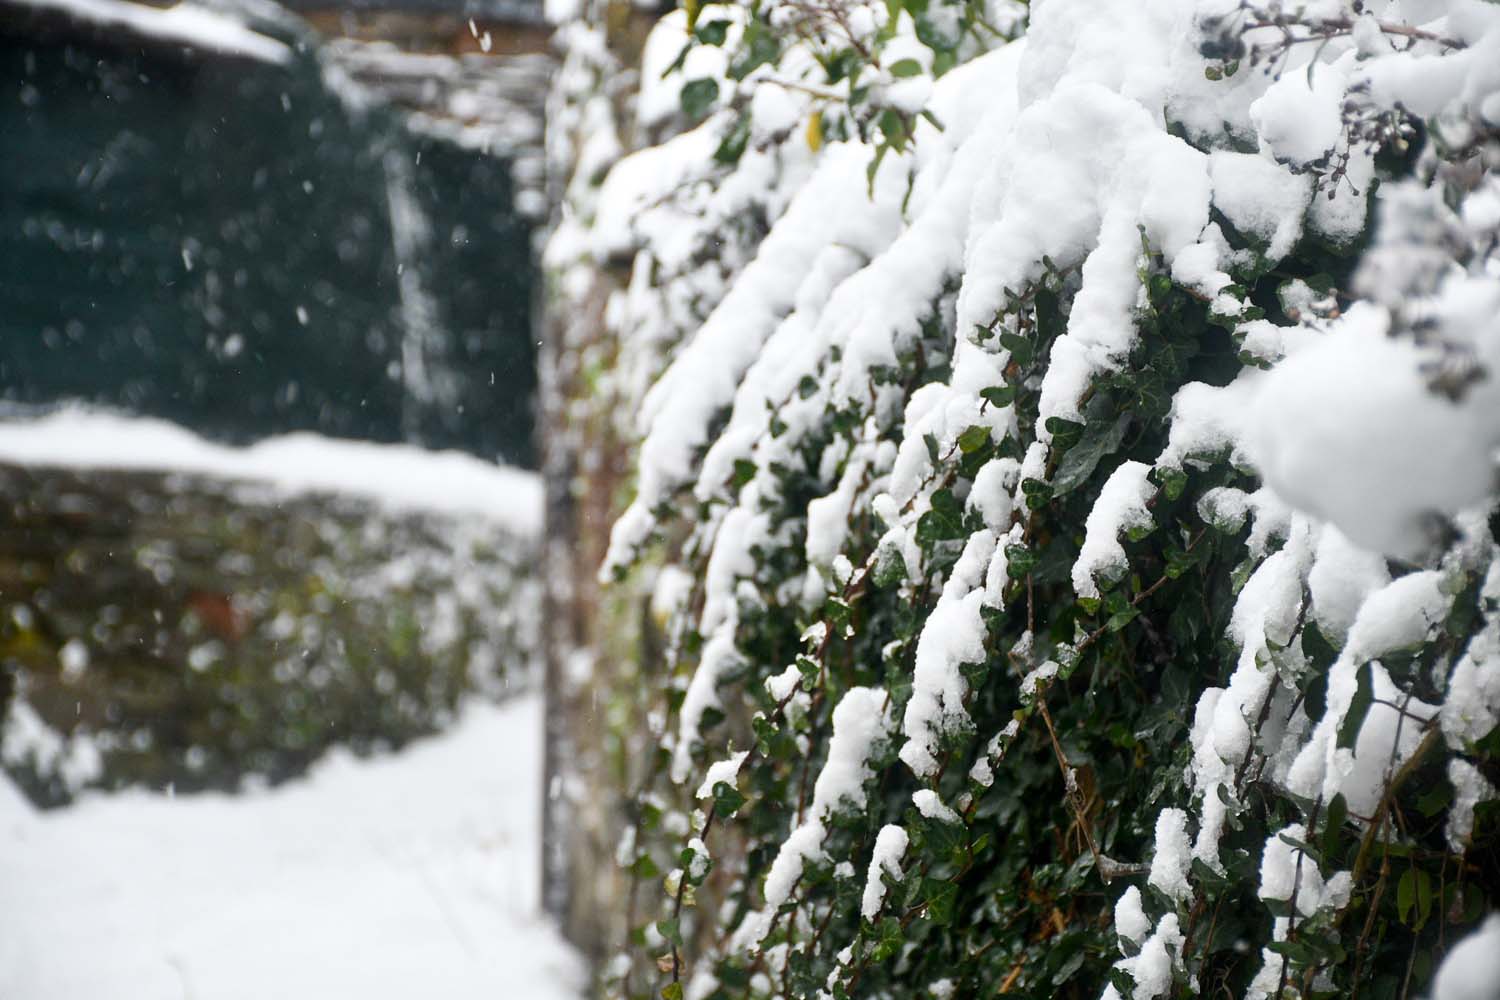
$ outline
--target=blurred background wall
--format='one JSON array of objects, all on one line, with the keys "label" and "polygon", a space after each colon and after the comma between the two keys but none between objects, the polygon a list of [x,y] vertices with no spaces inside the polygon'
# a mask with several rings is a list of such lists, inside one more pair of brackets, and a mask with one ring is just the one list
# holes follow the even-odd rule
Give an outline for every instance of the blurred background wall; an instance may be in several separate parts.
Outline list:
[{"label": "blurred background wall", "polygon": [[[24,460],[0,453],[0,764],[38,804],[59,805],[84,786],[235,789],[247,775],[278,781],[298,774],[332,744],[372,752],[445,727],[464,697],[497,697],[530,684],[537,655],[535,551],[540,502],[534,479],[486,466],[495,482],[462,513],[329,488],[295,492],[184,469],[154,417],[231,446],[296,431],[315,431],[321,464],[359,463],[366,453],[333,437],[465,451],[487,462],[533,467],[537,352],[533,232],[542,215],[542,108],[551,62],[537,4],[507,0],[313,0],[296,12],[265,0],[197,0],[159,7],[127,0],[0,0],[0,425],[65,448],[95,420],[28,423],[57,407],[108,409],[109,433],[140,443],[121,470],[104,454],[82,465],[30,447]],[[394,449],[400,477],[428,480],[427,494],[445,502],[454,459]]]},{"label": "blurred background wall", "polygon": [[264,3],[236,13],[257,31],[284,43],[291,58],[278,62],[212,48],[212,36],[187,42],[88,18],[68,6],[16,2],[0,3],[0,131],[6,151],[0,158],[0,401],[35,406],[72,398],[171,419],[217,438],[239,442],[290,430],[457,448],[527,466],[533,462],[532,220],[517,199],[516,168],[538,157],[546,60],[531,4],[486,7],[474,21],[457,1],[393,0],[349,6],[315,0],[308,12],[332,38]]}]

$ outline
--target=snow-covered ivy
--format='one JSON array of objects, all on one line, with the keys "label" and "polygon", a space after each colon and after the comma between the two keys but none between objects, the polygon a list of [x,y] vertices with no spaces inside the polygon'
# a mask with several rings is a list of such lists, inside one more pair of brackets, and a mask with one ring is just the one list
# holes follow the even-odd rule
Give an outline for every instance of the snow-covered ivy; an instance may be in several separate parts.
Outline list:
[{"label": "snow-covered ivy", "polygon": [[656,608],[672,623],[653,751],[640,754],[620,860],[642,883],[610,985],[618,995],[679,997],[1026,996],[1403,997],[1427,989],[1445,952],[1500,901],[1500,581],[1495,512],[1500,396],[1500,5],[1480,0],[887,0],[689,1],[647,40],[636,114],[662,141],[617,163],[575,206],[550,259],[627,263],[631,276],[605,312],[621,346],[616,388],[639,432],[634,499],[616,525],[604,577],[657,580]]}]

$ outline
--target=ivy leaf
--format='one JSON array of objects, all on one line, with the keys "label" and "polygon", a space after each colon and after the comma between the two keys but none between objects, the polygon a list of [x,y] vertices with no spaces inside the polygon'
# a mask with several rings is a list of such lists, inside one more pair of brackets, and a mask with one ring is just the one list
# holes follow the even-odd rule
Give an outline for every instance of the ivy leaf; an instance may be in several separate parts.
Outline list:
[{"label": "ivy leaf", "polygon": [[733,785],[723,780],[714,784],[713,791],[715,814],[724,819],[732,817],[745,802],[747,798]]},{"label": "ivy leaf", "polygon": [[833,626],[841,626],[848,623],[853,607],[846,601],[837,595],[826,598],[823,608],[823,613]]},{"label": "ivy leaf", "polygon": [[1416,905],[1416,918],[1415,929],[1420,931],[1430,917],[1432,911],[1434,898],[1431,876],[1425,870],[1415,869]]},{"label": "ivy leaf", "polygon": [[1305,967],[1317,964],[1318,955],[1309,943],[1309,939],[1300,937],[1296,939],[1272,942],[1268,946],[1269,950],[1282,955],[1289,959],[1298,966]]},{"label": "ivy leaf", "polygon": [[940,18],[922,9],[915,17],[915,27],[918,40],[934,51],[951,51],[962,36],[956,36],[946,18]]},{"label": "ivy leaf", "polygon": [[1167,468],[1157,468],[1155,472],[1155,476],[1161,484],[1168,500],[1175,501],[1181,496],[1187,484],[1187,476],[1182,470]]},{"label": "ivy leaf", "polygon": [[1063,962],[1052,975],[1051,981],[1054,986],[1060,986],[1073,977],[1082,966],[1086,957],[1086,953],[1080,949],[1075,951],[1068,957]]},{"label": "ivy leaf", "polygon": [[873,572],[873,581],[878,588],[885,589],[898,584],[906,578],[907,569],[904,557],[895,545],[886,545],[879,550]]},{"label": "ivy leaf", "polygon": [[729,76],[738,81],[744,79],[758,67],[775,61],[780,56],[780,43],[775,33],[760,21],[753,19],[747,23],[745,38],[729,69]]},{"label": "ivy leaf", "polygon": [[1416,868],[1409,868],[1403,874],[1398,883],[1397,892],[1397,907],[1398,917],[1402,923],[1408,926],[1413,925],[1410,917],[1412,912],[1415,908],[1417,899],[1416,880]]},{"label": "ivy leaf", "polygon": [[1357,670],[1357,688],[1337,733],[1337,748],[1342,749],[1353,749],[1356,745],[1359,733],[1374,699],[1371,663],[1367,662]]},{"label": "ivy leaf", "polygon": [[683,112],[689,119],[695,122],[705,117],[713,108],[719,96],[719,83],[711,78],[701,78],[689,81],[683,87],[680,97],[680,105]]},{"label": "ivy leaf", "polygon": [[887,145],[899,153],[903,151],[911,136],[908,120],[894,109],[886,108],[877,119],[877,125]]},{"label": "ivy leaf", "polygon": [[1433,785],[1420,796],[1416,804],[1417,809],[1423,816],[1431,818],[1435,816],[1449,805],[1452,798],[1451,787],[1443,782]]},{"label": "ivy leaf", "polygon": [[1012,359],[1018,364],[1024,366],[1031,361],[1033,354],[1033,349],[1029,340],[1021,335],[1009,332],[1000,332],[999,337],[1000,342],[1009,352]]},{"label": "ivy leaf", "polygon": [[734,489],[738,490],[754,478],[757,470],[754,463],[744,459],[736,459],[734,463],[733,476],[731,481]]},{"label": "ivy leaf", "polygon": [[700,24],[694,29],[694,33],[699,40],[705,44],[715,46],[721,46],[726,39],[730,21],[720,19]]},{"label": "ivy leaf", "polygon": [[1022,579],[1033,570],[1038,561],[1038,555],[1029,547],[1024,544],[1014,543],[1006,546],[1007,568],[1008,575],[1014,579]]},{"label": "ivy leaf", "polygon": [[1086,482],[1104,456],[1112,453],[1120,447],[1131,420],[1129,413],[1123,413],[1106,426],[1091,425],[1086,428],[1083,437],[1064,454],[1052,479],[1053,496],[1062,496]]},{"label": "ivy leaf", "polygon": [[872,194],[876,175],[883,160],[890,147],[884,143],[876,147],[875,153],[866,171],[868,192]]},{"label": "ivy leaf", "polygon": [[962,522],[962,509],[950,490],[944,489],[935,492],[931,501],[932,507],[918,521],[916,532],[917,541],[921,544],[960,538],[965,534]]},{"label": "ivy leaf", "polygon": [[1032,510],[1037,510],[1045,506],[1052,496],[1053,492],[1051,484],[1040,480],[1027,478],[1020,483],[1021,490],[1025,498],[1027,507]]},{"label": "ivy leaf", "polygon": [[739,162],[739,157],[744,156],[745,146],[750,144],[750,115],[741,113],[729,131],[724,133],[724,137],[718,144],[718,148],[714,152],[714,162],[732,165]]},{"label": "ivy leaf", "polygon": [[1006,385],[987,388],[981,391],[980,396],[992,405],[999,407],[1011,405],[1015,401],[1016,391],[1014,387]]},{"label": "ivy leaf", "polygon": [[1204,549],[1189,550],[1172,547],[1167,550],[1167,557],[1166,576],[1171,579],[1177,579],[1190,570],[1201,560]]},{"label": "ivy leaf", "polygon": [[1325,674],[1337,658],[1337,650],[1328,639],[1316,622],[1310,620],[1305,625],[1301,634],[1302,641],[1301,645],[1302,651],[1309,661],[1309,665],[1312,669]]},{"label": "ivy leaf", "polygon": [[1321,843],[1322,854],[1327,858],[1332,859],[1336,858],[1342,834],[1342,830],[1348,815],[1347,803],[1344,795],[1340,792],[1328,803]]},{"label": "ivy leaf", "polygon": [[888,916],[881,921],[878,940],[870,956],[872,961],[876,963],[883,962],[897,954],[905,943],[905,936],[899,921],[893,917]]},{"label": "ivy leaf", "polygon": [[957,887],[954,883],[944,880],[928,879],[927,884],[928,894],[926,916],[938,925],[946,925],[952,922],[957,895]]},{"label": "ivy leaf", "polygon": [[957,442],[962,453],[968,454],[978,450],[990,441],[990,429],[982,425],[973,425],[960,434]]}]

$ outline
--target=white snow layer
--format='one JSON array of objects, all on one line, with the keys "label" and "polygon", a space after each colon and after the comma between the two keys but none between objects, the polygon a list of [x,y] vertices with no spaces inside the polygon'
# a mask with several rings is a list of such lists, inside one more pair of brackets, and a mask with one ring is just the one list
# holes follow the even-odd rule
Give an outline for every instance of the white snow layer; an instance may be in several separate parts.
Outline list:
[{"label": "white snow layer", "polygon": [[159,7],[122,0],[18,0],[21,4],[41,10],[61,12],[75,19],[171,43],[278,64],[288,62],[292,51],[282,42],[252,30],[227,14],[190,2],[183,2],[167,7]]},{"label": "white snow layer", "polygon": [[1118,535],[1128,530],[1150,527],[1152,521],[1147,505],[1155,491],[1147,478],[1151,467],[1139,462],[1127,461],[1117,467],[1106,482],[1086,521],[1085,540],[1072,570],[1072,580],[1075,591],[1080,597],[1097,598],[1101,595],[1096,582],[1096,576],[1119,577],[1127,566],[1125,552]]},{"label": "white snow layer", "polygon": [[1491,915],[1480,928],[1467,936],[1451,948],[1441,964],[1434,980],[1431,1000],[1500,1000],[1500,915]]},{"label": "white snow layer", "polygon": [[874,921],[883,905],[886,894],[886,887],[881,874],[887,875],[898,881],[902,878],[901,862],[909,843],[908,834],[901,826],[887,823],[878,833],[868,869],[866,885],[862,897],[862,915],[867,920]]},{"label": "white snow layer", "polygon": [[788,901],[808,862],[827,861],[823,843],[828,834],[827,823],[839,809],[863,810],[866,802],[864,783],[874,775],[868,763],[876,743],[889,735],[890,722],[887,692],[879,688],[855,687],[844,693],[833,713],[833,729],[826,762],[817,779],[807,817],[794,828],[783,843],[766,876],[764,886],[764,906],[760,912],[749,917],[735,938],[741,946],[756,946],[769,931],[778,909]]},{"label": "white snow layer", "polygon": [[392,756],[364,761],[335,750],[306,776],[278,788],[237,795],[176,796],[140,791],[87,795],[67,809],[37,813],[5,778],[0,778],[0,995],[10,1000],[154,1000],[181,996],[257,1000],[267,997],[466,998],[522,997],[560,1000],[580,995],[586,968],[539,913],[539,825],[542,710],[540,699],[528,696],[500,706],[470,703],[453,729]]},{"label": "white snow layer", "polygon": [[334,493],[362,498],[392,509],[487,517],[516,532],[530,537],[540,534],[543,504],[540,476],[454,451],[432,452],[414,446],[335,439],[304,432],[266,439],[243,449],[218,445],[166,421],[72,408],[35,419],[0,421],[0,461],[32,466],[152,471],[204,476],[262,484],[283,495]]},{"label": "white snow layer", "polygon": [[1474,391],[1465,404],[1456,404],[1429,388],[1427,368],[1438,363],[1434,351],[1387,335],[1388,314],[1369,303],[1356,303],[1332,332],[1282,362],[1264,379],[1251,418],[1250,453],[1266,482],[1280,495],[1300,509],[1334,522],[1356,545],[1407,558],[1421,553],[1425,537],[1423,518],[1430,513],[1454,514],[1484,498],[1494,486],[1496,468],[1491,454],[1500,442],[1500,407],[1495,404],[1496,389]]}]

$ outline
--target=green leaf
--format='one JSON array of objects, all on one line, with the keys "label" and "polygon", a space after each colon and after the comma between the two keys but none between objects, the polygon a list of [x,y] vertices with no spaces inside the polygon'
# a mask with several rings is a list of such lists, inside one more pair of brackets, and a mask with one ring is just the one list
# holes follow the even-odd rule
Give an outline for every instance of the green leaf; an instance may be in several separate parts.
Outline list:
[{"label": "green leaf", "polygon": [[741,114],[735,121],[735,125],[725,133],[714,153],[714,162],[730,165],[739,162],[739,157],[744,156],[745,146],[750,144],[750,114]]},{"label": "green leaf", "polygon": [[1374,699],[1371,663],[1365,662],[1357,671],[1357,688],[1338,730],[1336,746],[1340,749],[1352,749],[1356,746],[1358,735]]},{"label": "green leaf", "polygon": [[880,547],[873,572],[873,581],[878,588],[885,589],[898,584],[906,578],[907,569],[905,559],[895,544],[890,544]]},{"label": "green leaf", "polygon": [[916,537],[919,544],[929,544],[936,541],[950,540],[964,537],[965,533],[962,522],[962,507],[949,489],[943,489],[934,493],[931,502],[931,509],[922,515],[917,524]]},{"label": "green leaf", "polygon": [[915,58],[906,58],[897,61],[888,68],[892,77],[899,79],[914,77],[919,75],[924,71],[922,66]]},{"label": "green leaf", "polygon": [[887,108],[877,117],[877,126],[889,147],[895,149],[898,153],[903,151],[910,138],[910,128],[907,118],[893,109]]},{"label": "green leaf", "polygon": [[1417,898],[1416,878],[1417,870],[1409,867],[1403,874],[1398,883],[1397,892],[1397,907],[1398,917],[1402,923],[1408,926],[1413,925],[1410,917],[1416,906]]},{"label": "green leaf", "polygon": [[664,918],[656,922],[656,928],[663,938],[679,947],[683,946],[679,925],[679,921],[675,918]]},{"label": "green leaf", "polygon": [[1326,858],[1333,859],[1337,857],[1342,835],[1342,831],[1348,815],[1347,803],[1343,794],[1339,793],[1328,803],[1321,842],[1321,849]]},{"label": "green leaf", "polygon": [[666,985],[661,992],[661,997],[665,1000],[683,1000],[684,994],[684,988],[680,982],[674,982]]},{"label": "green leaf", "polygon": [[881,921],[878,940],[871,954],[871,961],[877,963],[883,962],[899,953],[905,942],[905,936],[900,923],[896,918],[887,916]]},{"label": "green leaf", "polygon": [[1331,274],[1324,272],[1319,272],[1303,279],[1304,283],[1317,293],[1325,296],[1330,295],[1337,289],[1337,283]]},{"label": "green leaf", "polygon": [[734,465],[732,483],[733,488],[737,490],[742,487],[753,479],[757,470],[754,463],[744,459],[736,459]]},{"label": "green leaf", "polygon": [[1014,387],[1007,385],[1003,385],[985,389],[980,392],[981,397],[992,405],[999,407],[1011,405],[1015,401],[1016,391]]},{"label": "green leaf", "polygon": [[1278,840],[1302,852],[1314,862],[1321,863],[1322,859],[1320,852],[1309,842],[1292,836],[1284,832],[1278,834]]},{"label": "green leaf", "polygon": [[873,188],[876,176],[883,159],[890,147],[882,143],[876,149],[873,157],[866,171],[868,192],[873,196]]},{"label": "green leaf", "polygon": [[726,38],[730,22],[726,20],[721,19],[708,22],[699,23],[694,30],[696,37],[705,44],[715,46],[721,46]]},{"label": "green leaf", "polygon": [[1052,497],[1052,489],[1051,484],[1041,480],[1027,478],[1021,481],[1020,488],[1025,498],[1027,507],[1032,510],[1037,510],[1045,506]]},{"label": "green leaf", "polygon": [[1311,718],[1320,718],[1326,710],[1326,701],[1328,678],[1326,672],[1313,675],[1303,692],[1305,708]]},{"label": "green leaf", "polygon": [[1155,472],[1155,476],[1163,487],[1167,500],[1176,501],[1182,494],[1187,484],[1187,475],[1179,469],[1159,468]]},{"label": "green leaf", "polygon": [[1317,964],[1318,955],[1305,937],[1296,939],[1273,942],[1268,945],[1270,951],[1283,955],[1299,966],[1305,967]]},{"label": "green leaf", "polygon": [[747,24],[745,38],[729,69],[729,76],[737,81],[744,79],[759,66],[774,62],[780,55],[780,42],[776,34],[760,21],[752,19]]},{"label": "green leaf", "polygon": [[1012,359],[1018,364],[1024,366],[1031,361],[1033,354],[1033,349],[1029,340],[1022,336],[1011,332],[1003,331],[999,333],[999,341],[1010,353]]},{"label": "green leaf", "polygon": [[1429,918],[1433,907],[1434,895],[1431,876],[1425,870],[1415,869],[1416,911],[1415,929],[1420,931]]},{"label": "green leaf", "polygon": [[701,78],[689,81],[683,87],[680,97],[680,105],[683,112],[689,119],[695,122],[705,117],[713,108],[719,96],[719,83],[711,78]]},{"label": "green leaf", "polygon": [[919,41],[936,52],[951,51],[962,37],[954,33],[950,20],[928,12],[924,3],[919,7],[914,6],[910,7],[915,13],[915,29]]},{"label": "green leaf", "polygon": [[1201,554],[1205,549],[1186,550],[1173,547],[1167,549],[1167,557],[1166,576],[1171,579],[1177,579],[1194,567],[1201,558]]},{"label": "green leaf", "polygon": [[746,799],[744,795],[740,793],[734,785],[724,781],[714,783],[713,792],[715,814],[724,819],[732,817],[744,803]]},{"label": "green leaf", "polygon": [[976,451],[990,442],[990,429],[981,425],[975,425],[968,428],[958,436],[958,444],[961,452],[967,454]]},{"label": "green leaf", "polygon": [[1148,283],[1148,289],[1153,299],[1162,300],[1171,292],[1173,285],[1170,277],[1162,272],[1152,275]]},{"label": "green leaf", "polygon": [[1106,425],[1089,425],[1080,440],[1064,454],[1052,479],[1053,495],[1059,498],[1086,482],[1093,473],[1102,458],[1118,449],[1132,420],[1128,413],[1123,413]]},{"label": "green leaf", "polygon": [[1416,804],[1417,810],[1424,816],[1430,818],[1435,816],[1449,805],[1452,799],[1451,788],[1447,783],[1436,783],[1421,794]]},{"label": "green leaf", "polygon": [[823,613],[833,626],[840,626],[847,623],[852,612],[852,607],[847,601],[835,595],[827,598],[824,603]]},{"label": "green leaf", "polygon": [[1302,640],[1301,646],[1303,654],[1308,658],[1310,667],[1321,672],[1330,668],[1337,658],[1337,650],[1328,639],[1315,621],[1307,621],[1301,634]]},{"label": "green leaf", "polygon": [[1008,575],[1014,579],[1022,579],[1036,566],[1038,559],[1036,552],[1024,544],[1014,543],[1006,546],[1007,567]]},{"label": "green leaf", "polygon": [[927,879],[927,917],[935,923],[941,925],[952,923],[957,895],[957,887],[954,883],[944,880]]}]

